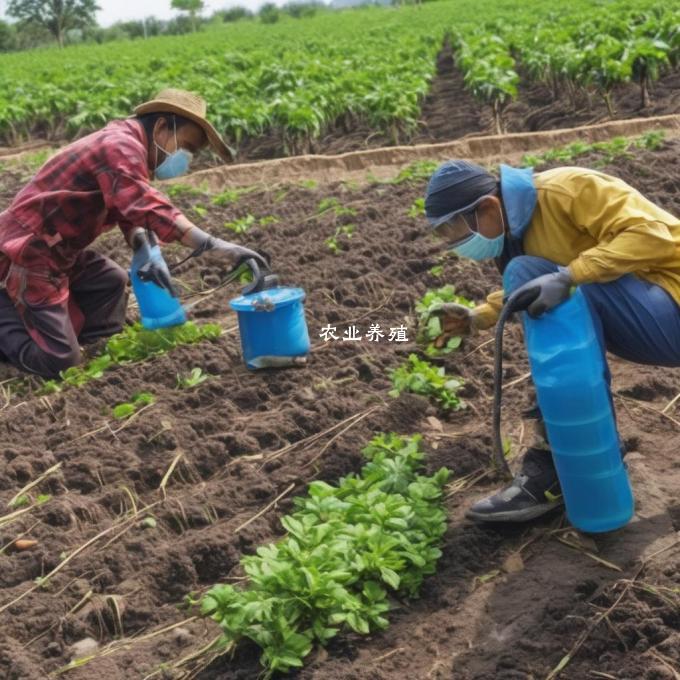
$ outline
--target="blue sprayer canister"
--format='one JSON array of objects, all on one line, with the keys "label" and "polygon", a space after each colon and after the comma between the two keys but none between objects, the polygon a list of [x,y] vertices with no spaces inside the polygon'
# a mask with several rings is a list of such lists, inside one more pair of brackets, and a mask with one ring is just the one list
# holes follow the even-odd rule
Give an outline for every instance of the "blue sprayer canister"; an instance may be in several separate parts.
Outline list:
[{"label": "blue sprayer canister", "polygon": [[622,461],[620,443],[605,377],[604,360],[587,302],[578,287],[567,301],[536,319],[524,314],[525,338],[536,392],[565,501],[567,516],[575,527],[586,532],[607,532],[623,527],[631,518],[634,511],[634,501],[626,469]]},{"label": "blue sprayer canister", "polygon": [[299,365],[309,353],[310,343],[303,305],[305,294],[301,288],[274,287],[257,292],[246,294],[230,301],[231,308],[237,311],[243,356],[248,368],[253,369],[272,368]]},{"label": "blue sprayer canister", "polygon": [[130,275],[134,294],[138,302],[142,325],[148,329],[155,329],[184,324],[187,319],[186,313],[178,298],[173,295],[165,288],[150,280],[141,280],[139,272],[140,268],[150,261],[154,261],[161,266],[167,268],[162,256],[160,248],[152,237],[140,233],[135,240],[135,250],[131,264]]}]

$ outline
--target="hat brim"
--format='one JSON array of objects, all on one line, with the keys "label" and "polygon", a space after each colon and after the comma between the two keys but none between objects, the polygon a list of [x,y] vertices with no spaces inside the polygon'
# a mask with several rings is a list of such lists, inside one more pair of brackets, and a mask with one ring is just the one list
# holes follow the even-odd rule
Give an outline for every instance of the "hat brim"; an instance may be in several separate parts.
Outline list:
[{"label": "hat brim", "polygon": [[481,196],[471,203],[442,216],[435,218],[428,217],[428,220],[432,228],[434,229],[448,222],[458,215],[472,211],[482,200],[494,194],[486,194]]},{"label": "hat brim", "polygon": [[173,113],[181,116],[191,121],[199,126],[204,132],[211,148],[226,162],[230,162],[234,160],[236,154],[222,139],[217,131],[206,119],[195,114],[181,107],[162,100],[152,100],[139,105],[134,110],[134,114],[139,116],[151,113]]}]

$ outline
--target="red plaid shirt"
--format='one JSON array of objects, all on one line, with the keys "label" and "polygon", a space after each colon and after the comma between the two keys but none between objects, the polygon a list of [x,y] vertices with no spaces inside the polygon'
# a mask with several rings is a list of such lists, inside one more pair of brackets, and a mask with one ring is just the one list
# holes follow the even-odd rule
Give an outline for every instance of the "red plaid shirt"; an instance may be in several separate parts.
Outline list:
[{"label": "red plaid shirt", "polygon": [[16,196],[8,209],[0,214],[0,280],[18,308],[68,303],[69,276],[78,255],[100,235],[118,225],[124,233],[140,225],[154,231],[163,242],[171,242],[181,237],[175,223],[180,213],[161,192],[151,187],[147,161],[146,135],[141,124],[133,119],[112,121],[104,128],[65,147],[49,160]]}]

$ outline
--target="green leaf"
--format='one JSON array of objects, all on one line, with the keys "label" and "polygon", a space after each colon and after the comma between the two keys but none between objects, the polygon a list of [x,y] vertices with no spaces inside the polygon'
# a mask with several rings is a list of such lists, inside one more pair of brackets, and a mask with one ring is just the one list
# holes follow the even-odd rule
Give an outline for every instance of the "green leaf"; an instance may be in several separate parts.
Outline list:
[{"label": "green leaf", "polygon": [[135,410],[136,410],[134,404],[125,402],[118,405],[113,408],[113,416],[118,419],[126,418],[134,414]]}]

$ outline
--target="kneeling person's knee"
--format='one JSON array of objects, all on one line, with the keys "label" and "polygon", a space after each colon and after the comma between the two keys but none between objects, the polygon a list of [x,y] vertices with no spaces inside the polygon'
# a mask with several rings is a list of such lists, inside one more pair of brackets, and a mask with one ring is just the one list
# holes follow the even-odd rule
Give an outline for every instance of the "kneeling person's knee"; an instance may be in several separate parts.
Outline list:
[{"label": "kneeling person's knee", "polygon": [[78,345],[58,354],[51,354],[41,349],[33,343],[25,347],[20,356],[20,363],[23,368],[44,378],[58,378],[61,372],[78,365],[82,362],[82,353]]}]

